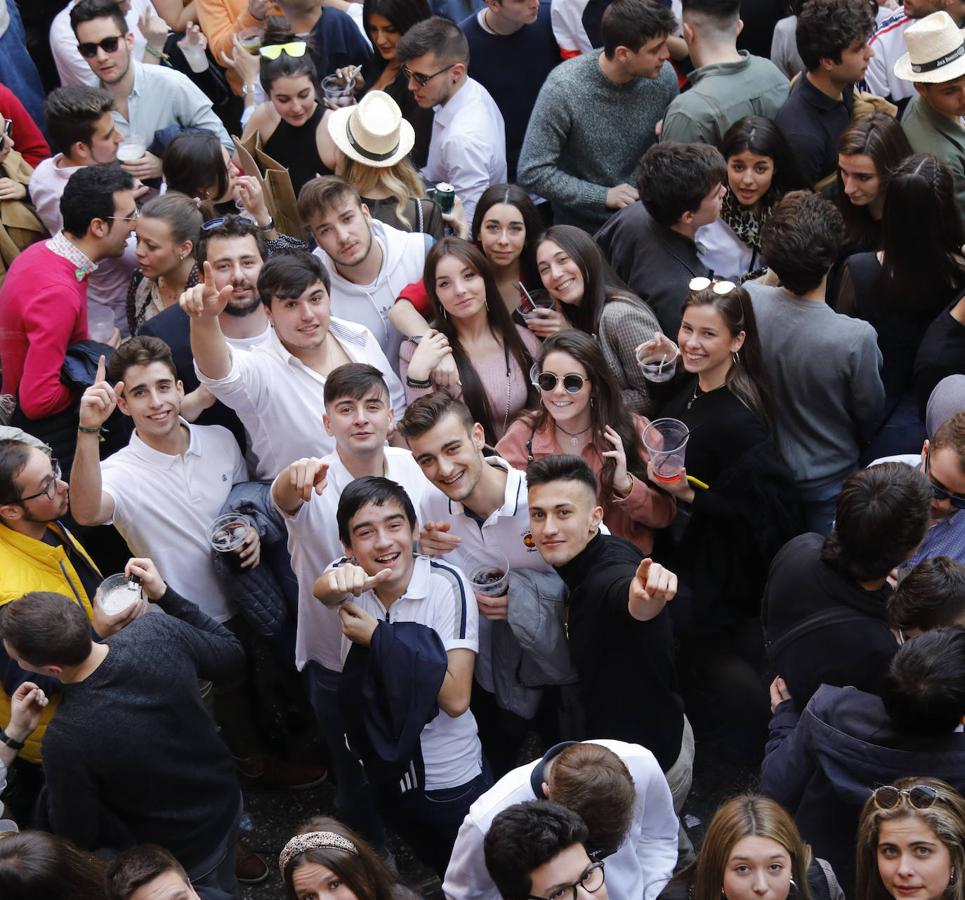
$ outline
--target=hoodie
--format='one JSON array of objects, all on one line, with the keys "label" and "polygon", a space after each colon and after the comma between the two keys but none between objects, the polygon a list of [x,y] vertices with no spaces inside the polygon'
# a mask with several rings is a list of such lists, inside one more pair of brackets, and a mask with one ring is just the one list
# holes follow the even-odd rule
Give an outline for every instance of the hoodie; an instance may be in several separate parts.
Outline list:
[{"label": "hoodie", "polygon": [[407,233],[373,219],[371,225],[373,238],[383,251],[383,262],[375,281],[367,285],[356,284],[343,277],[336,269],[334,261],[319,247],[313,252],[323,260],[331,276],[331,315],[368,327],[375,337],[393,368],[398,374],[399,352],[402,336],[388,320],[388,313],[396,299],[406,286],[412,282],[422,280],[426,253],[433,242],[432,237],[419,233]]}]

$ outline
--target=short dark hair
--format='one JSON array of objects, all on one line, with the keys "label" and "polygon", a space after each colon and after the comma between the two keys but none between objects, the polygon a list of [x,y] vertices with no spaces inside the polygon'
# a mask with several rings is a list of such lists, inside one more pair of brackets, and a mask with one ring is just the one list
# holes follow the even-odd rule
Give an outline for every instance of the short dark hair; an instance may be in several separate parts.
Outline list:
[{"label": "short dark hair", "polygon": [[635,53],[650,40],[672,34],[676,27],[676,20],[669,7],[654,0],[614,0],[604,10],[600,24],[600,35],[605,56],[612,61],[617,47],[622,46]]},{"label": "short dark hair", "polygon": [[23,441],[12,439],[2,439],[0,443],[0,504],[12,504],[20,501],[21,490],[16,481],[28,461],[32,447]]},{"label": "short dark hair", "polygon": [[728,26],[736,23],[740,14],[740,0],[682,0],[682,13],[695,13],[708,19],[718,26]]},{"label": "short dark hair", "polygon": [[295,250],[274,255],[263,264],[258,277],[257,289],[262,302],[267,308],[271,308],[273,298],[286,299],[299,298],[311,285],[321,282],[328,292],[332,282],[328,270],[318,257],[306,251]]},{"label": "short dark hair", "polygon": [[81,167],[70,175],[60,200],[60,208],[64,230],[77,237],[85,237],[94,218],[110,222],[115,213],[114,192],[133,189],[133,178],[116,164]]},{"label": "short dark hair", "polygon": [[90,654],[92,645],[90,623],[82,607],[64,595],[50,592],[31,592],[0,608],[0,638],[7,641],[17,652],[18,656],[33,666],[41,667],[46,665],[77,666],[84,662]]},{"label": "short dark hair", "polygon": [[45,98],[44,109],[48,134],[55,150],[68,155],[74,143],[90,144],[98,120],[106,113],[111,112],[114,108],[113,98],[105,89],[84,84],[62,86],[55,89]]},{"label": "short dark hair", "polygon": [[913,629],[927,631],[939,627],[965,623],[965,566],[945,555],[921,561],[909,571],[900,582],[897,589],[888,601],[888,616],[892,627],[906,631]]},{"label": "short dark hair", "polygon": [[[179,132],[171,141],[165,150],[162,162],[163,175],[168,190],[178,191],[188,196],[212,204],[220,200],[228,191],[229,179],[224,160],[224,148],[216,134],[203,130]],[[211,212],[214,206],[207,207]]]},{"label": "short dark hair", "polygon": [[327,406],[339,400],[347,398],[358,400],[362,398],[374,388],[379,388],[388,402],[389,393],[384,374],[373,365],[362,363],[348,363],[337,367],[330,372],[326,379],[323,391],[323,402]]},{"label": "short dark hair", "polygon": [[806,0],[797,16],[796,31],[796,41],[799,54],[807,70],[814,71],[820,64],[821,59],[828,58],[837,63],[841,62],[842,53],[859,41],[867,41],[875,30],[876,20],[870,4],[865,0]]},{"label": "short dark hair", "polygon": [[70,11],[69,17],[72,30],[76,33],[79,24],[101,18],[112,18],[123,36],[129,33],[129,28],[124,14],[117,3],[112,0],[80,0]]},{"label": "short dark hair", "polygon": [[382,506],[391,501],[401,506],[411,528],[415,528],[416,514],[411,500],[403,487],[395,482],[383,477],[365,476],[353,480],[342,493],[339,499],[336,516],[340,539],[344,545],[351,546],[350,521],[367,504]]},{"label": "short dark hair", "polygon": [[534,800],[513,805],[502,811],[494,818],[484,839],[484,851],[486,867],[503,900],[526,900],[532,892],[532,872],[575,844],[585,844],[587,839],[587,827],[577,813],[557,803],[546,800]]},{"label": "short dark hair", "polygon": [[847,578],[856,581],[870,581],[886,577],[894,567],[905,561],[910,553],[920,544],[928,528],[932,496],[931,487],[924,475],[916,468],[903,463],[888,462],[857,471],[846,480],[837,501],[835,525],[830,535],[825,538],[820,557]]},{"label": "short dark hair", "polygon": [[264,239],[257,225],[248,218],[233,214],[227,214],[219,225],[206,229],[202,228],[196,256],[199,267],[203,267],[204,262],[208,259],[208,246],[210,241],[217,239],[228,239],[246,237],[254,238],[260,258],[264,261],[267,255]]},{"label": "short dark hair", "polygon": [[942,423],[936,430],[929,443],[929,453],[932,454],[941,449],[950,449],[957,454],[960,468],[965,473],[965,410],[960,410]]},{"label": "short dark hair", "polygon": [[361,196],[355,186],[340,176],[329,175],[315,177],[304,184],[299,192],[297,202],[298,213],[303,223],[308,224],[311,217],[316,214],[324,216],[338,203],[348,197],[352,197],[360,208],[362,204]]},{"label": "short dark hair", "polygon": [[176,381],[178,376],[170,346],[162,338],[146,335],[139,335],[124,340],[115,350],[106,367],[106,377],[111,384],[124,380],[128,369],[134,366],[145,366],[156,362],[164,364],[171,372]]},{"label": "short dark hair", "polygon": [[952,733],[965,716],[965,628],[938,628],[919,635],[905,642],[892,659],[882,687],[882,698],[889,717],[898,731],[917,737],[943,737]]},{"label": "short dark hair", "polygon": [[640,198],[650,215],[659,223],[668,228],[677,223],[684,213],[696,211],[713,187],[725,183],[727,170],[724,158],[716,148],[702,143],[684,144],[671,141],[652,145],[643,155],[636,170],[635,179]]},{"label": "short dark hair", "polygon": [[105,884],[108,900],[129,900],[130,896],[140,888],[169,871],[173,871],[190,886],[190,880],[184,868],[169,851],[155,844],[143,844],[124,851],[111,862],[107,870]]},{"label": "short dark hair", "polygon": [[840,211],[831,201],[808,191],[792,191],[784,196],[772,211],[764,226],[762,237],[762,254],[785,288],[799,296],[817,288],[837,258],[844,236],[844,224]]},{"label": "short dark hair", "polygon": [[402,64],[432,52],[440,63],[463,63],[468,67],[470,59],[469,44],[463,31],[452,20],[439,16],[434,16],[413,25],[402,37],[396,46],[396,57]]},{"label": "short dark hair", "polygon": [[566,454],[553,454],[534,461],[529,464],[526,471],[527,484],[528,488],[556,481],[574,481],[584,484],[592,493],[595,498],[598,491],[596,478],[592,470],[586,461],[579,456]]},{"label": "short dark hair", "polygon": [[453,414],[463,423],[467,431],[471,430],[474,424],[472,413],[462,401],[455,399],[446,391],[436,391],[416,399],[408,406],[397,427],[399,434],[407,441],[414,437],[419,437],[433,428],[448,414]]}]

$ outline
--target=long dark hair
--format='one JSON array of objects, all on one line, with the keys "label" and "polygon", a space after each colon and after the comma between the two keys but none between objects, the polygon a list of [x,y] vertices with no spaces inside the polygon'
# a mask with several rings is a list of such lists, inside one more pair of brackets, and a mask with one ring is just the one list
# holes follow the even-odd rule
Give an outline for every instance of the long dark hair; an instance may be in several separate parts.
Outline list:
[{"label": "long dark hair", "polygon": [[[192,198],[196,197],[203,201],[202,210],[206,218],[213,218],[214,204],[227,194],[229,182],[222,146],[217,136],[209,131],[181,132],[172,140],[164,154],[162,165],[164,179],[169,190],[177,191]],[[213,187],[214,196],[208,196]]]},{"label": "long dark hair", "polygon": [[79,850],[66,840],[41,831],[26,831],[0,840],[0,895],[6,900],[104,900],[104,876],[106,864],[91,854]]},{"label": "long dark hair", "polygon": [[717,294],[711,286],[699,291],[690,291],[683,304],[682,312],[691,306],[713,306],[721,316],[732,337],[737,337],[742,330],[745,334],[744,342],[726,376],[726,387],[767,425],[772,428],[774,423],[773,404],[768,375],[764,365],[756,319],[748,291],[739,285],[726,294]]},{"label": "long dark hair", "polygon": [[[365,33],[369,37],[370,19],[373,14],[381,15],[393,25],[400,35],[404,35],[411,27],[421,21],[430,18],[433,14],[427,0],[364,0],[362,16]],[[373,45],[373,55],[371,59],[371,65],[377,77],[387,67],[387,62]]]},{"label": "long dark hair", "polygon": [[[270,98],[272,84],[280,78],[287,77],[307,76],[315,88],[317,103],[321,95],[311,39],[307,43],[306,53],[299,57],[291,56],[283,50],[275,60],[260,56],[260,79],[263,89]],[[295,35],[288,20],[283,16],[269,16],[266,20],[266,27],[262,45],[266,47],[284,44],[302,40]]]},{"label": "long dark hair", "polygon": [[747,116],[735,122],[724,135],[721,148],[725,160],[732,156],[746,152],[770,158],[773,162],[774,170],[771,187],[765,198],[765,205],[769,206],[776,202],[788,191],[809,188],[799,169],[787,140],[779,126],[771,120],[762,116]]},{"label": "long dark hair", "polygon": [[903,161],[893,173],[886,196],[882,221],[882,239],[883,261],[875,292],[876,301],[893,310],[902,312],[915,319],[930,321],[936,317],[965,282],[965,262],[961,250],[965,237],[955,204],[953,176],[945,163],[932,155],[916,154]]},{"label": "long dark hair", "polygon": [[485,190],[477,203],[471,226],[471,238],[481,247],[479,237],[486,215],[492,207],[498,204],[505,204],[515,207],[520,213],[525,229],[525,242],[519,259],[520,265],[520,278],[526,286],[535,287],[540,283],[536,265],[536,248],[543,230],[543,223],[540,215],[528,193],[516,184],[494,184]]},{"label": "long dark hair", "polygon": [[[590,384],[590,410],[592,443],[601,452],[612,449],[604,434],[606,426],[613,428],[623,441],[627,462],[627,470],[643,482],[648,479],[642,442],[631,414],[623,401],[621,389],[607,363],[599,343],[592,336],[581,330],[567,329],[549,337],[542,345],[538,367],[541,372],[543,361],[553,352],[565,353],[574,358],[587,372]],[[600,502],[605,511],[609,508],[614,492],[613,482],[615,462],[612,458],[605,458],[598,477]],[[527,415],[535,431],[541,431],[553,423],[546,405],[541,405],[538,410]]]},{"label": "long dark hair", "polygon": [[[437,242],[427,254],[424,271],[424,283],[433,308],[433,327],[447,336],[460,376],[464,401],[473,414],[475,420],[483,424],[488,443],[495,444],[495,426],[502,411],[492,409],[475,367],[461,345],[453,319],[446,314],[436,292],[436,270],[443,257],[452,256],[479,274],[485,285],[487,323],[493,337],[504,346],[516,362],[526,381],[533,362],[532,358],[521,338],[499,293],[487,258],[475,244],[458,238],[448,237]],[[527,406],[535,402],[535,390],[530,386]]]},{"label": "long dark hair", "polygon": [[572,326],[588,334],[597,334],[604,303],[615,296],[632,298],[636,296],[611,268],[593,239],[582,229],[568,225],[555,225],[546,230],[538,244],[548,240],[558,245],[578,266],[584,283],[583,297],[579,305],[565,305],[565,316]]}]

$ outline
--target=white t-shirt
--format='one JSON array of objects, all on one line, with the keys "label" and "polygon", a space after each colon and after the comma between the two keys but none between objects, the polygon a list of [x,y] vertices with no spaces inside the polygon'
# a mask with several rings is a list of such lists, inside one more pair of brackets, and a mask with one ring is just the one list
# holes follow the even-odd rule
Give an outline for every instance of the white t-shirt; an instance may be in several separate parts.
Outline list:
[{"label": "white t-shirt", "polygon": [[[446,563],[417,555],[407,591],[386,610],[374,591],[366,591],[353,601],[380,621],[401,622],[415,622],[429,627],[438,633],[447,652],[456,649],[478,650],[478,615],[476,603],[468,582],[462,572]],[[481,751],[476,722],[470,709],[454,719],[440,708],[438,715],[424,727],[420,739],[425,771],[425,790],[441,790],[466,784],[481,773]],[[342,657],[343,664],[351,647],[351,642],[343,636]],[[336,566],[349,561],[344,558],[337,561]]]},{"label": "white t-shirt", "polygon": [[705,266],[714,272],[717,278],[736,280],[751,271],[751,266],[758,268],[764,264],[760,255],[754,253],[753,249],[740,239],[723,219],[719,218],[713,222],[698,228],[695,235],[698,257]]},{"label": "white t-shirt", "polygon": [[[342,633],[337,611],[326,607],[313,596],[313,588],[316,578],[346,553],[339,539],[336,515],[339,499],[353,478],[336,451],[323,458],[329,465],[326,488],[320,497],[314,494],[292,516],[280,510],[288,530],[288,547],[293,571],[298,582],[298,615],[295,654],[296,667],[300,671],[309,659],[332,671],[342,671]],[[386,477],[399,484],[405,489],[418,514],[425,494],[437,491],[425,477],[409,450],[386,446],[385,451]]]},{"label": "white t-shirt", "polygon": [[188,450],[182,455],[165,454],[147,446],[135,432],[127,446],[101,462],[102,490],[113,498],[116,507],[112,521],[135,556],[149,557],[154,561],[162,578],[178,593],[195,603],[216,621],[222,622],[234,615],[233,605],[215,575],[206,532],[212,521],[219,515],[234,483],[248,481],[247,470],[237,442],[228,430],[220,426],[198,426],[182,421],[190,435]]}]

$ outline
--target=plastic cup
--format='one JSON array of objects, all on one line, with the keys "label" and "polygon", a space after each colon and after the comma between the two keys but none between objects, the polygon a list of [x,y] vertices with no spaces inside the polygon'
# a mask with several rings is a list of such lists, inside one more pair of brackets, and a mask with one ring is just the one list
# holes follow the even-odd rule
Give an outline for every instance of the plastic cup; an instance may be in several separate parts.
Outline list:
[{"label": "plastic cup", "polygon": [[123,163],[129,163],[143,158],[147,151],[146,141],[141,136],[134,134],[130,134],[118,145],[117,152],[117,159]]},{"label": "plastic cup", "polygon": [[110,576],[102,582],[98,590],[100,597],[100,605],[107,614],[112,616],[125,611],[142,599],[143,593],[141,584],[123,573]]},{"label": "plastic cup", "polygon": [[115,322],[113,310],[105,305],[89,299],[88,304],[88,332],[91,339],[105,344],[112,336],[115,328]]},{"label": "plastic cup", "polygon": [[262,45],[264,36],[264,29],[257,26],[249,26],[238,32],[238,37],[241,44],[248,53],[253,55],[257,55],[259,50]]},{"label": "plastic cup", "polygon": [[355,102],[354,89],[354,82],[347,82],[335,75],[329,75],[324,78],[321,84],[324,94],[326,100],[331,102],[340,107],[350,106]]},{"label": "plastic cup", "polygon": [[665,351],[656,349],[648,351],[642,351],[637,357],[646,380],[659,383],[669,380],[674,376],[676,369],[673,356]]},{"label": "plastic cup", "polygon": [[683,422],[669,417],[652,421],[643,433],[642,440],[651,460],[655,477],[658,482],[670,483],[679,479],[685,464],[685,455],[686,445],[689,439],[689,429]]},{"label": "plastic cup", "polygon": [[521,302],[518,308],[518,312],[524,320],[537,318],[537,309],[555,309],[555,302],[545,289],[527,289],[520,283],[519,288]]},{"label": "plastic cup", "polygon": [[475,592],[488,596],[496,597],[506,594],[508,587],[508,574],[509,568],[507,558],[500,554],[494,554],[491,558],[484,560],[480,559],[472,560],[468,568],[468,577]]},{"label": "plastic cup", "polygon": [[210,545],[214,550],[223,555],[222,557],[232,568],[240,569],[241,559],[239,554],[250,529],[255,525],[247,515],[230,513],[217,517],[209,528],[207,534]]}]

